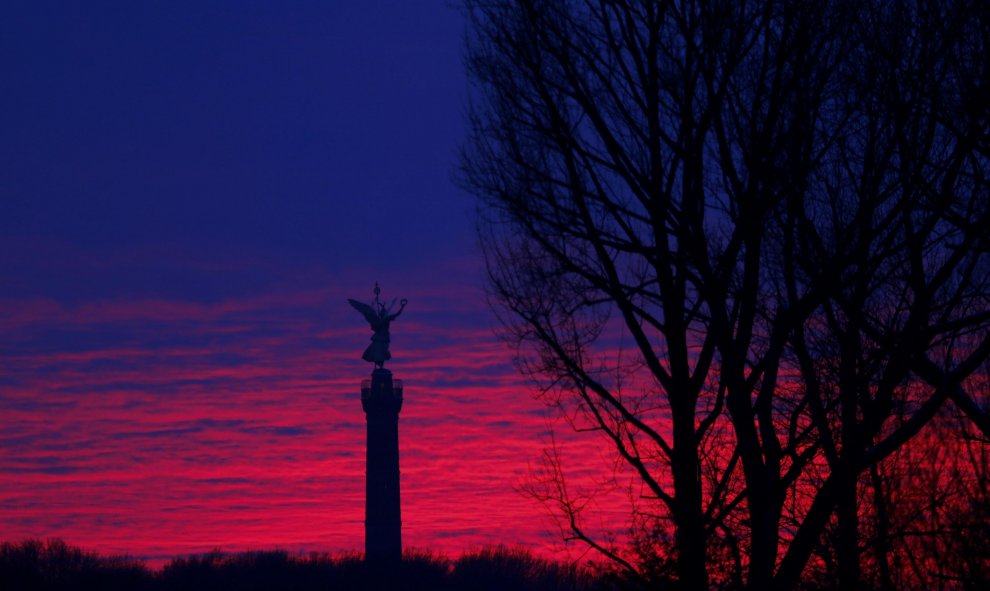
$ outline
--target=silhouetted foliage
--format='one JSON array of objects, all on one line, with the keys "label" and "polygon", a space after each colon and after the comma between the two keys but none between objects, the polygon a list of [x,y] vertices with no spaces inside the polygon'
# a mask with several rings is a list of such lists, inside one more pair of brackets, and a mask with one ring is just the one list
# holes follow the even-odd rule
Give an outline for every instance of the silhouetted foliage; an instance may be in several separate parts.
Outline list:
[{"label": "silhouetted foliage", "polygon": [[100,589],[109,591],[143,589],[151,588],[151,573],[141,562],[127,557],[105,557],[68,545],[60,539],[42,540],[29,539],[18,543],[8,542],[0,543],[0,589],[35,591],[60,591]]},{"label": "silhouetted foliage", "polygon": [[70,546],[59,540],[26,540],[0,544],[0,589],[16,591],[215,591],[219,590],[242,591],[278,590],[283,591],[355,591],[399,588],[404,591],[469,591],[482,590],[539,591],[588,591],[607,588],[603,580],[578,565],[558,563],[537,557],[525,550],[497,547],[467,553],[453,561],[441,554],[427,551],[406,551],[400,564],[387,567],[368,565],[360,554],[331,555],[316,553],[296,556],[281,550],[229,553],[217,550],[204,554],[174,558],[158,571],[150,569],[140,561],[125,557],[105,557]]},{"label": "silhouetted foliage", "polygon": [[540,591],[589,590],[595,588],[598,583],[591,578],[587,571],[573,564],[563,564],[538,557],[527,551],[502,547],[493,547],[466,554],[454,561],[451,576],[452,588],[463,589],[475,589],[479,591],[498,591],[510,589],[516,591]]}]

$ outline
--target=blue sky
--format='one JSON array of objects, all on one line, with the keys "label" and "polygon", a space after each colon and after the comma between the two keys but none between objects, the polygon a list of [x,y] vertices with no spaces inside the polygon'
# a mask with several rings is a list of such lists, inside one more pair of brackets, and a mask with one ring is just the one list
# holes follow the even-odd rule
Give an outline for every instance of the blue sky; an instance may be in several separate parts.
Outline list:
[{"label": "blue sky", "polygon": [[438,259],[472,254],[471,200],[451,183],[462,127],[466,85],[461,64],[462,19],[458,9],[444,2],[31,2],[6,3],[0,25],[0,67],[6,84],[0,96],[0,241],[0,296],[46,295],[66,302],[142,293],[211,301],[316,273],[357,272],[383,281],[399,270],[420,269],[428,282]]}]

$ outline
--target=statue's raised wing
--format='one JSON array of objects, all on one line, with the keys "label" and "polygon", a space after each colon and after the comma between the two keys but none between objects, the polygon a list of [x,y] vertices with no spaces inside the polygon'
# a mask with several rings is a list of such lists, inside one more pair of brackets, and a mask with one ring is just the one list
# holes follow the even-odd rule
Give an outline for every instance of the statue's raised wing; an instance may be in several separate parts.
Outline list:
[{"label": "statue's raised wing", "polygon": [[352,299],[347,299],[348,302],[365,317],[369,324],[373,324],[377,322],[378,318],[377,312],[369,305]]}]

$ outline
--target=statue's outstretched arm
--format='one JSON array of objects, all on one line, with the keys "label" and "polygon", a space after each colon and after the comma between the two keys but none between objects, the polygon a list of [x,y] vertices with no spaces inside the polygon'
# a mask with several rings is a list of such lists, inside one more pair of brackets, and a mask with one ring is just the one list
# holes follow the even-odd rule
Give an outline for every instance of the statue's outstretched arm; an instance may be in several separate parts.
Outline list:
[{"label": "statue's outstretched arm", "polygon": [[396,319],[402,312],[408,303],[407,299],[403,298],[400,302],[400,307],[398,311],[394,314],[389,316],[389,321]]}]

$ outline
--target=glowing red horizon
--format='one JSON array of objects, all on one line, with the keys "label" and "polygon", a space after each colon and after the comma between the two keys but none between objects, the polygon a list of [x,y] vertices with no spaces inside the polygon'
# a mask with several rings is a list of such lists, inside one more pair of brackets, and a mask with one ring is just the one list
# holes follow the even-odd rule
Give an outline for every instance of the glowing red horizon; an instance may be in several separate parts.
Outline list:
[{"label": "glowing red horizon", "polygon": [[[229,551],[276,548],[298,551],[332,552],[358,550],[363,546],[365,420],[360,403],[360,383],[373,368],[359,359],[371,332],[343,298],[361,296],[353,287],[260,296],[211,304],[152,299],[89,303],[73,308],[48,300],[8,300],[2,308],[4,358],[2,454],[0,458],[0,529],[5,540],[55,537],[105,553],[125,553],[155,560],[219,548]],[[396,294],[411,299],[407,312],[392,326],[392,371],[405,382],[405,404],[400,421],[404,545],[455,553],[490,544],[522,545],[548,555],[559,551],[563,543],[541,507],[517,492],[547,442],[549,415],[511,365],[511,353],[494,335],[480,294],[446,290]],[[566,441],[564,447],[578,473],[594,473],[600,457],[589,439]]]}]

